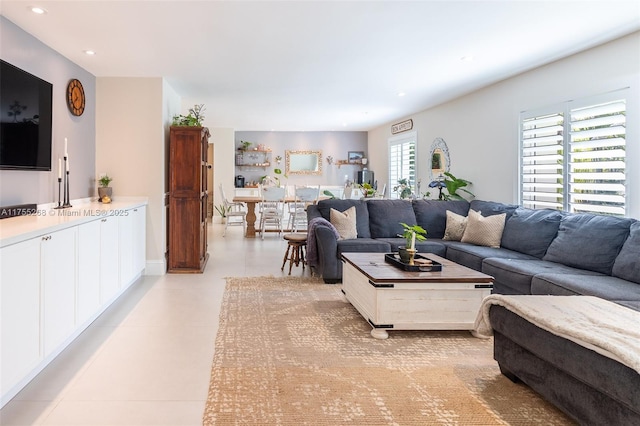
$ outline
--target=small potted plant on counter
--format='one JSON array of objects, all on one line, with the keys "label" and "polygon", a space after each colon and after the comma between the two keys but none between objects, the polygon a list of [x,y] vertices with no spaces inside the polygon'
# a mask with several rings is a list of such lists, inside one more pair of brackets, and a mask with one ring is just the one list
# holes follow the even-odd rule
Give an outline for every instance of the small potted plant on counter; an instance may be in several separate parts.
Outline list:
[{"label": "small potted plant on counter", "polygon": [[112,193],[112,189],[109,185],[113,179],[106,174],[98,178],[99,188],[98,187],[99,200],[100,202],[107,203],[111,202]]}]

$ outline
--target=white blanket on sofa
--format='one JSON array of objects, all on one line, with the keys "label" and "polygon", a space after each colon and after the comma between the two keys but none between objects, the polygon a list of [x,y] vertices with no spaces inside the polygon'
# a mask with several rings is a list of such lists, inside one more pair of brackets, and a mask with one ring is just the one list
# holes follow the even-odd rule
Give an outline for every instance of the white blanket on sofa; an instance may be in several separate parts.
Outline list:
[{"label": "white blanket on sofa", "polygon": [[551,333],[567,339],[618,361],[640,373],[640,312],[600,298],[589,296],[543,296],[529,295],[515,296],[494,294],[484,299],[476,320],[473,334],[479,337],[488,337],[494,334],[489,317],[490,305],[501,305],[535,325]]}]

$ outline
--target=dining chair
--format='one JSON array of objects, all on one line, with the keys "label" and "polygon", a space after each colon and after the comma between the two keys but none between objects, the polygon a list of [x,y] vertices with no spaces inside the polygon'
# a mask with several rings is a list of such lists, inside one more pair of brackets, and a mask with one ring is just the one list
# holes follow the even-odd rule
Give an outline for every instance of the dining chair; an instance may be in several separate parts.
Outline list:
[{"label": "dining chair", "polygon": [[226,212],[226,220],[225,227],[223,233],[223,238],[226,234],[227,226],[243,226],[243,235],[246,231],[246,218],[247,212],[245,208],[244,203],[228,201],[222,183],[219,186],[221,197],[223,201],[223,206]]},{"label": "dining chair", "polygon": [[295,200],[292,204],[294,209],[290,210],[290,214],[287,228],[292,230],[294,232],[307,229],[307,214],[306,209],[309,204],[317,203],[320,192],[320,185],[313,187],[308,187],[304,186],[295,188]]},{"label": "dining chair", "polygon": [[261,204],[261,211],[259,227],[261,234],[261,238],[264,239],[265,231],[269,225],[277,228],[279,237],[282,234],[284,213],[284,206],[286,194],[286,186],[284,187],[261,187],[261,195],[262,199]]},{"label": "dining chair", "polygon": [[345,199],[351,199],[352,196],[353,186],[349,184],[347,184],[344,189],[343,196],[342,198]]}]

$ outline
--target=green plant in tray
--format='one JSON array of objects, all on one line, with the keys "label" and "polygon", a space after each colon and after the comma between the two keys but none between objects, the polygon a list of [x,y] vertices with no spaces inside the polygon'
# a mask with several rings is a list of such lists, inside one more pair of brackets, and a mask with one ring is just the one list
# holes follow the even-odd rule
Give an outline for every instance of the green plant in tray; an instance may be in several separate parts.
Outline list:
[{"label": "green plant in tray", "polygon": [[413,234],[415,234],[415,239],[418,241],[425,241],[427,232],[424,228],[418,225],[410,225],[401,222],[400,224],[404,229],[402,234],[398,234],[398,236],[404,238],[406,241],[406,248],[410,248],[412,244]]}]

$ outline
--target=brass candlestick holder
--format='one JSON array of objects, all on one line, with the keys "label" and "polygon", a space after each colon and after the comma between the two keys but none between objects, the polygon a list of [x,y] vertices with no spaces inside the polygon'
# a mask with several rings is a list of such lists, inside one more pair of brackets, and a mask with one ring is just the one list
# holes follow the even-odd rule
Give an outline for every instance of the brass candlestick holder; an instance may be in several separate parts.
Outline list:
[{"label": "brass candlestick holder", "polygon": [[409,255],[409,265],[414,265],[414,261],[415,255],[417,251],[416,249],[405,249],[406,251]]}]

